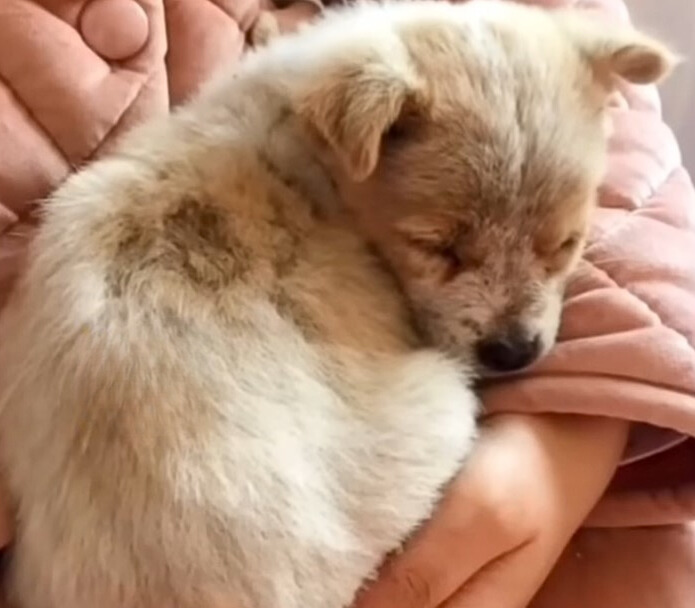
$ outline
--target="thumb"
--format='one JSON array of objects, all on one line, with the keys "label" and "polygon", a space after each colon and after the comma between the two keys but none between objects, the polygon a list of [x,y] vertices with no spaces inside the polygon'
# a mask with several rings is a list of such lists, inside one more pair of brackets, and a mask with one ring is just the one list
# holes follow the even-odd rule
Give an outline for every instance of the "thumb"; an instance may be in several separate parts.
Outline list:
[{"label": "thumb", "polygon": [[535,539],[504,555],[488,564],[470,579],[452,596],[438,608],[526,608],[547,577],[562,551],[549,551],[544,549],[539,541]]}]

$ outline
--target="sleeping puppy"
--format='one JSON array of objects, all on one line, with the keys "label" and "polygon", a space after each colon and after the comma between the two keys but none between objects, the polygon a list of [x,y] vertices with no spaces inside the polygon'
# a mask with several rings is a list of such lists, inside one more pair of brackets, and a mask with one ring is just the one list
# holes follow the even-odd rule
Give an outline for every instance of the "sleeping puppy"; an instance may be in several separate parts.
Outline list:
[{"label": "sleeping puppy", "polygon": [[456,472],[472,446],[476,400],[468,384],[476,370],[507,371],[528,365],[551,346],[557,326],[562,283],[579,255],[603,162],[605,101],[617,78],[650,83],[668,70],[669,55],[660,45],[631,31],[607,32],[576,17],[488,1],[455,6],[442,3],[366,4],[333,13],[299,34],[278,39],[205,88],[188,106],[133,133],[114,154],[71,177],[49,201],[26,274],[0,322],[0,456],[17,503],[18,529],[7,583],[17,608],[344,608],[381,562],[432,512],[442,488]]}]

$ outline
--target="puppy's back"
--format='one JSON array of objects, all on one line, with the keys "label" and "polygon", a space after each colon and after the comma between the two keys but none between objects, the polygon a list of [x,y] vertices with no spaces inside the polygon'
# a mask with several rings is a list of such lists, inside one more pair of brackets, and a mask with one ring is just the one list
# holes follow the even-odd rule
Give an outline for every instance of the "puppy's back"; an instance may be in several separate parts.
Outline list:
[{"label": "puppy's back", "polygon": [[0,424],[2,456],[18,506],[19,526],[10,579],[19,608],[144,608],[154,606],[213,608],[231,605],[258,608],[327,608],[347,605],[359,584],[431,509],[441,485],[453,474],[472,432],[472,399],[455,368],[432,353],[414,351],[415,342],[397,289],[350,230],[316,220],[307,204],[237,142],[222,150],[199,139],[184,143],[175,118],[161,126],[155,152],[132,148],[73,177],[51,201],[25,276],[0,323]]}]

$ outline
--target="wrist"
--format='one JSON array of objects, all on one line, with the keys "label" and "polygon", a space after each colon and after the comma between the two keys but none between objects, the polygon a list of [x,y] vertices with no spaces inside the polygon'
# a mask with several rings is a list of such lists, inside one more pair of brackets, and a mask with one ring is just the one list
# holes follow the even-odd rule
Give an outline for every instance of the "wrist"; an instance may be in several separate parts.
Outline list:
[{"label": "wrist", "polygon": [[[630,423],[621,419],[564,414],[500,414],[485,420],[483,432],[508,456],[504,459],[514,467],[514,484],[536,495],[520,501],[531,503],[533,510],[543,510],[546,523],[561,528],[577,529],[602,496],[617,468],[627,445]],[[537,514],[530,518],[539,521]]]}]

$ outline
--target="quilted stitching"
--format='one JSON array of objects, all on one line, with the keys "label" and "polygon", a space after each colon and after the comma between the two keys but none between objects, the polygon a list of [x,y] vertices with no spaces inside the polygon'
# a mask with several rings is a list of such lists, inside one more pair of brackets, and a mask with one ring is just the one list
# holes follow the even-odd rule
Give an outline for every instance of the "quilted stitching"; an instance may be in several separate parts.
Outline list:
[{"label": "quilted stitching", "polygon": [[[138,75],[114,69],[84,44],[78,32],[71,25],[33,4],[8,0],[14,6],[14,18],[6,22],[0,44],[0,73],[5,81],[10,82],[15,94],[63,152],[72,164],[76,164],[98,144],[104,123],[110,123],[132,96],[131,90],[138,86]],[[39,35],[43,45],[36,46]],[[72,60],[65,61],[66,56]]]},{"label": "quilted stitching", "polygon": [[15,104],[21,106],[25,115],[28,119],[34,129],[39,132],[40,136],[50,143],[53,149],[67,162],[68,160],[67,155],[53,136],[42,124],[38,118],[34,114],[30,106],[24,102],[10,84],[9,80],[0,73],[0,86],[5,90],[5,94],[13,98]]},{"label": "quilted stitching", "polygon": [[[646,227],[646,223],[660,223],[671,231],[659,231],[659,237],[664,244],[669,243],[669,237],[676,238],[683,248],[689,247],[692,252],[690,275],[686,277],[690,290],[695,289],[695,279],[692,274],[695,269],[695,227],[692,214],[688,214],[683,207],[694,204],[694,198],[688,177],[680,166],[680,155],[674,136],[661,122],[656,111],[648,112],[635,110],[633,101],[627,100],[629,109],[617,111],[623,124],[619,125],[617,139],[612,146],[614,153],[611,160],[614,164],[620,157],[616,150],[623,148],[631,151],[630,165],[633,169],[634,180],[624,180],[622,185],[617,187],[614,181],[610,189],[624,204],[620,219],[621,224],[640,224],[641,228],[633,239],[648,235],[651,228],[656,233],[654,226]],[[646,266],[651,265],[653,274],[662,260],[636,258],[602,262],[600,257],[594,255],[602,241],[610,241],[621,230],[617,229],[597,238],[587,252],[586,260],[609,277],[615,286],[623,290],[630,297],[637,298],[657,315],[661,324],[682,337],[692,350],[691,354],[695,360],[695,328],[692,323],[695,318],[695,305],[691,310],[692,318],[689,323],[677,328],[673,318],[662,309],[662,304],[647,290],[638,291],[631,283],[631,278]],[[669,189],[678,177],[683,185],[682,192],[676,193],[672,192],[669,198],[660,201],[660,195]],[[624,272],[622,276],[617,275],[610,269],[617,263]],[[645,211],[656,210],[660,207],[664,213],[663,218],[657,213],[646,215]],[[602,207],[604,200],[609,204],[617,199],[601,197]],[[680,254],[674,250],[669,259],[678,258]],[[634,120],[632,126],[625,118]],[[684,267],[683,271],[687,276],[688,269]],[[619,251],[623,250],[618,246],[614,246]]]},{"label": "quilted stitching", "polygon": [[[147,43],[136,55],[122,62],[106,61],[86,45],[79,33],[80,13],[91,0],[1,0],[0,5],[0,163],[0,307],[4,301],[19,270],[31,225],[26,217],[31,208],[62,181],[69,170],[108,150],[121,133],[148,116],[167,111],[171,102],[167,74],[193,73],[185,82],[190,91],[180,91],[181,99],[191,91],[220,60],[225,48],[233,58],[241,53],[243,38],[232,17],[215,7],[202,18],[198,33],[211,47],[207,71],[185,64],[183,58],[165,57],[168,38],[178,47],[190,24],[179,22],[167,34],[164,9],[174,7],[179,0],[137,0],[148,16],[150,31]],[[195,42],[188,55],[196,56]]]},{"label": "quilted stitching", "polygon": [[42,196],[60,179],[68,172],[67,161],[50,136],[41,129],[26,108],[16,97],[11,89],[0,78],[0,200],[13,214],[22,215],[29,201]]},{"label": "quilted stitching", "polygon": [[[168,0],[165,4],[168,35],[170,42],[167,60],[170,98],[172,104],[177,105],[186,100],[213,72],[221,63],[234,61],[241,56],[245,40],[237,21],[224,10],[225,5],[221,2],[194,0]],[[248,13],[254,17],[259,10],[257,0],[240,3],[249,8],[240,11],[244,20],[249,21]]]}]

